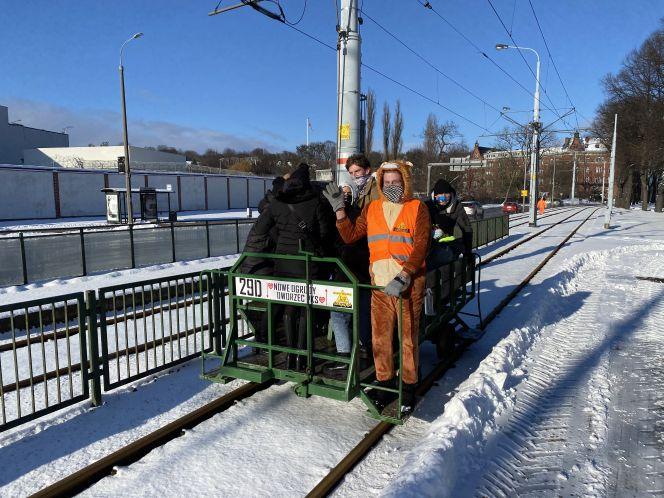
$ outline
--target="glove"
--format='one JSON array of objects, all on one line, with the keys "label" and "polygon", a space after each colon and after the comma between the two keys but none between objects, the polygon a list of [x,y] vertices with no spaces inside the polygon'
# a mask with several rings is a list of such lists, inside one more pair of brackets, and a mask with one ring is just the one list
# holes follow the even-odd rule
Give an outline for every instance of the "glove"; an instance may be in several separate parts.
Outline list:
[{"label": "glove", "polygon": [[411,280],[410,276],[406,272],[401,272],[384,288],[383,292],[387,295],[397,297],[409,287]]},{"label": "glove", "polygon": [[326,185],[323,194],[330,204],[334,212],[338,211],[345,208],[345,204],[343,196],[341,189],[337,185],[331,182]]},{"label": "glove", "polygon": [[436,240],[436,241],[444,236],[444,232],[440,228],[436,228],[433,233],[433,239]]}]

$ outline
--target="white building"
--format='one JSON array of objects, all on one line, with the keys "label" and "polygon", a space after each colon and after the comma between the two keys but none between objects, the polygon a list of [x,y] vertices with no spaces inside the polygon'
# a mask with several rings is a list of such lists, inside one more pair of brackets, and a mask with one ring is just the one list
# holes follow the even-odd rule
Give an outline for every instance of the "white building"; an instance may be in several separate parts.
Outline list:
[{"label": "white building", "polygon": [[[76,168],[113,170],[118,168],[118,158],[124,157],[124,146],[92,146],[90,147],[55,147],[30,149],[24,151],[25,165],[71,168]],[[185,155],[175,154],[138,147],[130,146],[131,170],[156,171],[175,171],[183,172],[188,170]]]},{"label": "white building", "polygon": [[67,147],[69,144],[69,138],[68,134],[28,127],[18,123],[9,123],[8,116],[8,107],[0,105],[0,164],[13,164],[17,165],[26,163],[24,155],[24,150],[39,147]]}]

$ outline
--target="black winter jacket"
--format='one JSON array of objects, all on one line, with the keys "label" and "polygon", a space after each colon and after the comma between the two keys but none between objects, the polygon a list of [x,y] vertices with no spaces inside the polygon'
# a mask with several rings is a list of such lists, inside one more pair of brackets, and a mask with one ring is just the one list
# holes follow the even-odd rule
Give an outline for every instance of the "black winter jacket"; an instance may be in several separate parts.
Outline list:
[{"label": "black winter jacket", "polygon": [[[425,203],[428,207],[433,229],[440,228],[446,236],[453,236],[457,239],[451,243],[455,250],[469,257],[472,252],[472,242],[473,236],[471,223],[461,203],[456,198],[452,200],[452,206],[448,213],[448,207],[444,208],[440,208],[436,202],[428,199]],[[434,241],[432,248],[438,243]]]},{"label": "black winter jacket", "polygon": [[[332,229],[330,222],[329,207],[324,204],[318,193],[309,188],[291,192],[281,192],[277,194],[257,220],[253,230],[256,237],[267,236],[272,230],[275,240],[274,253],[280,254],[295,255],[299,254],[300,242],[302,240],[302,249],[322,256]],[[305,278],[305,268],[303,263],[297,261],[276,259],[275,262],[274,275],[278,276],[300,278]],[[310,271],[312,278],[321,278],[319,265],[311,264]]]}]

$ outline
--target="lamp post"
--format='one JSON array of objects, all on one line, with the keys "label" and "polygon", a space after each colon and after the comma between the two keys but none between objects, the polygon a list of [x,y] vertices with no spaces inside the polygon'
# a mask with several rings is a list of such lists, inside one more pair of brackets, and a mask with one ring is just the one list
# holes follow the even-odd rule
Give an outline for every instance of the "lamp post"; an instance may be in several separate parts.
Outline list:
[{"label": "lamp post", "polygon": [[127,221],[129,225],[133,225],[133,213],[131,189],[131,174],[127,126],[125,90],[124,80],[123,53],[126,44],[133,40],[141,37],[144,33],[140,32],[135,34],[123,43],[120,50],[120,63],[119,68],[121,88],[122,111],[123,125],[123,136],[125,160],[125,179],[126,197]]},{"label": "lamp post", "polygon": [[537,57],[536,72],[536,86],[534,95],[533,128],[533,138],[531,156],[530,187],[529,195],[530,199],[529,214],[529,226],[533,227],[537,227],[537,213],[536,209],[537,193],[537,167],[539,152],[539,133],[541,125],[539,121],[539,109],[540,101],[539,97],[540,79],[540,57],[537,51],[531,48],[515,46],[504,44],[495,44],[496,50],[515,49],[524,50],[528,50],[534,53]]}]

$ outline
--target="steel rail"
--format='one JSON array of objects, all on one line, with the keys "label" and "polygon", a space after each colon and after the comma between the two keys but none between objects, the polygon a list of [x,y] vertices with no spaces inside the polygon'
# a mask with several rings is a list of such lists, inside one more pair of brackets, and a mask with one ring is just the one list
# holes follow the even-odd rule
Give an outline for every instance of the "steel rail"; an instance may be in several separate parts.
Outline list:
[{"label": "steel rail", "polygon": [[[315,498],[327,496],[341,481],[371,450],[394,426],[386,422],[381,422],[372,429],[307,495],[308,498]],[[597,208],[591,213],[557,246],[547,256],[533,271],[490,312],[484,320],[481,331],[485,329],[500,313],[556,254],[569,240],[600,208]],[[421,397],[431,388],[437,378],[453,365],[470,343],[464,343],[458,352],[450,360],[443,363],[427,376],[418,388],[416,394]]]},{"label": "steel rail", "polygon": [[272,385],[275,381],[268,381],[260,384],[250,382],[238,388],[184,416],[110,454],[30,496],[38,498],[68,497],[81,492],[105,477],[113,474],[116,467],[128,465],[139,460],[153,450],[184,434],[184,431],[197,425],[217,414],[231,407],[236,402],[246,398]]},{"label": "steel rail", "polygon": [[511,245],[506,248],[501,250],[487,258],[482,260],[480,266],[482,267],[486,265],[496,259],[501,257],[523,244],[542,234],[556,226],[570,219],[576,215],[576,214],[580,213],[589,208],[587,207],[580,210],[575,210],[575,212],[563,219],[539,231],[534,233],[523,239]]},{"label": "steel rail", "polygon": [[[540,216],[538,216],[538,220],[552,216],[554,216],[562,213],[572,211],[570,210],[575,210],[580,211],[575,207],[571,207],[573,208],[567,208],[561,211]],[[527,219],[526,221],[512,225],[511,224],[510,228],[513,228],[527,224],[529,222]],[[514,221],[520,221],[527,218],[528,217],[524,218],[520,218]],[[591,206],[587,206],[587,207],[581,209],[586,209],[590,207]]]}]

